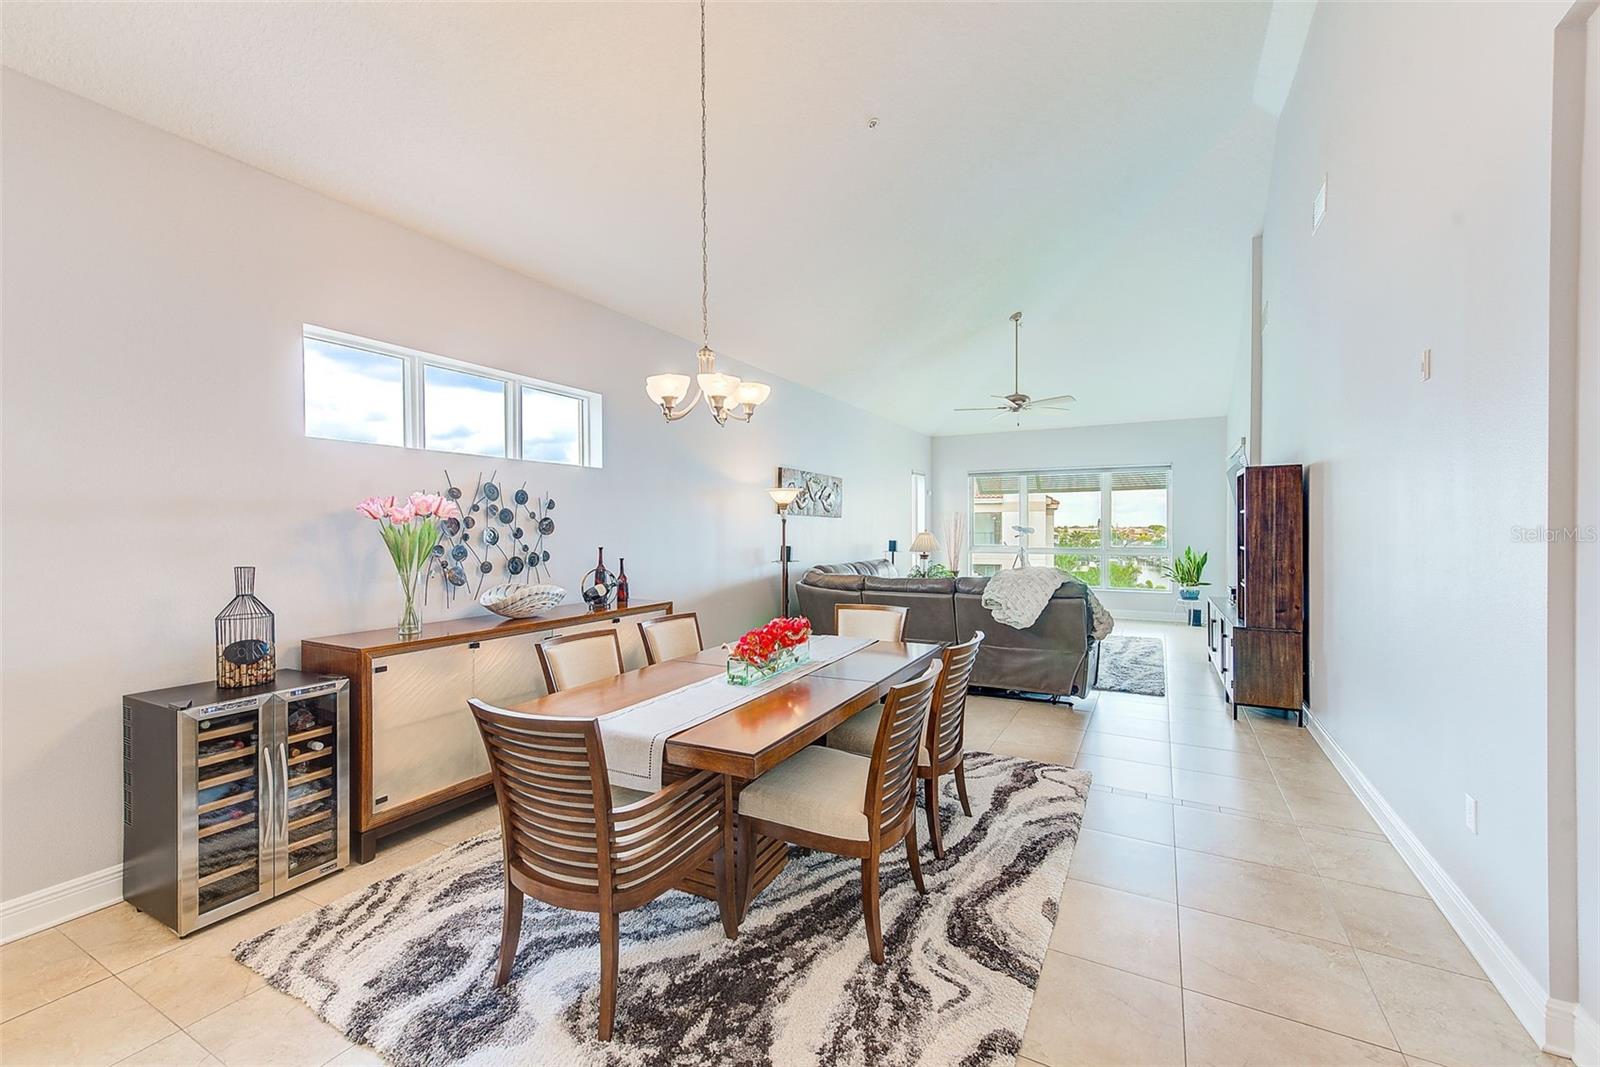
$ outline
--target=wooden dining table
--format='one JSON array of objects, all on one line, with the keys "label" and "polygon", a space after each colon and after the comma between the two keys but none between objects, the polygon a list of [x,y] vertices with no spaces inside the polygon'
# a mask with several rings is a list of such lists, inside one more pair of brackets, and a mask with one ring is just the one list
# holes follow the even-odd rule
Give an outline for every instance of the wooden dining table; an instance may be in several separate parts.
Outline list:
[{"label": "wooden dining table", "polygon": [[[934,643],[877,641],[808,673],[800,673],[740,705],[672,734],[664,746],[663,779],[667,781],[703,770],[722,776],[726,806],[725,840],[732,841],[738,793],[747,784],[798,751],[824,737],[828,731],[886,696],[890,687],[919,676],[940,653],[942,646]],[[670,660],[512,706],[512,710],[544,715],[596,718],[673,691],[726,670],[726,652],[714,647],[688,657]],[[751,900],[778,876],[787,860],[787,847],[780,841],[764,838],[735,845],[754,849],[748,896],[735,901],[741,916]],[[713,900],[717,896],[713,864],[708,861],[678,888]]]}]

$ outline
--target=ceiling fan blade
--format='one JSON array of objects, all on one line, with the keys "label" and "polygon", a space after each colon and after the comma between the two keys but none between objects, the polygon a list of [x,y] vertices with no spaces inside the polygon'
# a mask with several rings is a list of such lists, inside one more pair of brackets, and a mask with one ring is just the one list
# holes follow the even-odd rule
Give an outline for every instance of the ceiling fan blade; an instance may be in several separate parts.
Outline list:
[{"label": "ceiling fan blade", "polygon": [[1075,403],[1076,398],[1069,394],[1050,397],[1033,399],[1031,402],[1032,406],[1040,406],[1063,402],[1070,403]]},{"label": "ceiling fan blade", "polygon": [[1010,409],[1003,407],[986,406],[988,407],[961,407],[952,410],[959,412],[993,412],[998,411],[1002,412]]},{"label": "ceiling fan blade", "polygon": [[1070,407],[1033,405],[1028,410],[1032,410],[1067,413],[1072,410]]}]

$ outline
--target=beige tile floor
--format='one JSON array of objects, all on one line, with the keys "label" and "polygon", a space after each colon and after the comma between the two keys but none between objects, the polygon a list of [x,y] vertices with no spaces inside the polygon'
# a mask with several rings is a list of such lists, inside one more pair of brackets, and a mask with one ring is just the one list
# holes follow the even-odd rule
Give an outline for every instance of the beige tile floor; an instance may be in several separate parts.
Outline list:
[{"label": "beige tile floor", "polygon": [[[1287,719],[1258,713],[1230,720],[1205,664],[1201,631],[1171,625],[1123,623],[1118,632],[1162,637],[1168,649],[1168,697],[1100,693],[1083,709],[974,696],[969,708],[968,747],[1088,767],[1096,777],[1025,1036],[1021,1067],[1128,1064],[1365,1064],[1401,1067],[1566,1064],[1537,1050],[1421,887],[1306,732]],[[419,828],[380,852],[380,858],[180,942],[161,925],[121,904],[0,947],[0,1064],[357,1065],[380,1062],[230,959],[232,944],[401,869],[494,824],[493,809],[478,808]]]}]

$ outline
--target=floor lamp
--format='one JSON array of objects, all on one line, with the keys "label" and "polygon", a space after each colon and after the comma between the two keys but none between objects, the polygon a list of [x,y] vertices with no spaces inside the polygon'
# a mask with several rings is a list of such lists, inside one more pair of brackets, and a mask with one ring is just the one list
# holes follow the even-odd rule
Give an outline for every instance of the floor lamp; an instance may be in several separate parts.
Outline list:
[{"label": "floor lamp", "polygon": [[781,603],[783,617],[789,616],[789,564],[791,560],[791,550],[787,544],[786,527],[788,509],[802,491],[799,487],[780,487],[768,488],[767,492],[775,505],[780,518]]}]

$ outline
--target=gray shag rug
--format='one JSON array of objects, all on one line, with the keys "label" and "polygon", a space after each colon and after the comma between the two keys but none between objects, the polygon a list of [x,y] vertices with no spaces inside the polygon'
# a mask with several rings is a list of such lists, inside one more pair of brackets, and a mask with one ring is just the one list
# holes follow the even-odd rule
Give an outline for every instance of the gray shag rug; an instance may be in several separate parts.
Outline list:
[{"label": "gray shag rug", "polygon": [[1099,655],[1096,689],[1152,696],[1165,696],[1164,643],[1156,638],[1111,635],[1102,640]]},{"label": "gray shag rug", "polygon": [[795,848],[781,876],[755,899],[735,941],[724,939],[715,903],[676,891],[623,916],[616,1025],[611,1043],[597,1041],[599,955],[596,918],[528,900],[513,980],[493,989],[502,901],[502,858],[498,830],[483,834],[354,894],[236,946],[235,957],[345,1034],[398,1065],[722,1064],[1012,1065],[1016,1060],[1082,817],[1091,777],[1069,767],[969,752],[966,774],[975,817],[962,816],[949,778],[941,807],[947,858],[936,862],[922,833],[927,896],[915,894],[902,848],[885,853],[881,904],[887,964],[880,968],[870,961],[860,907],[860,861]]}]

